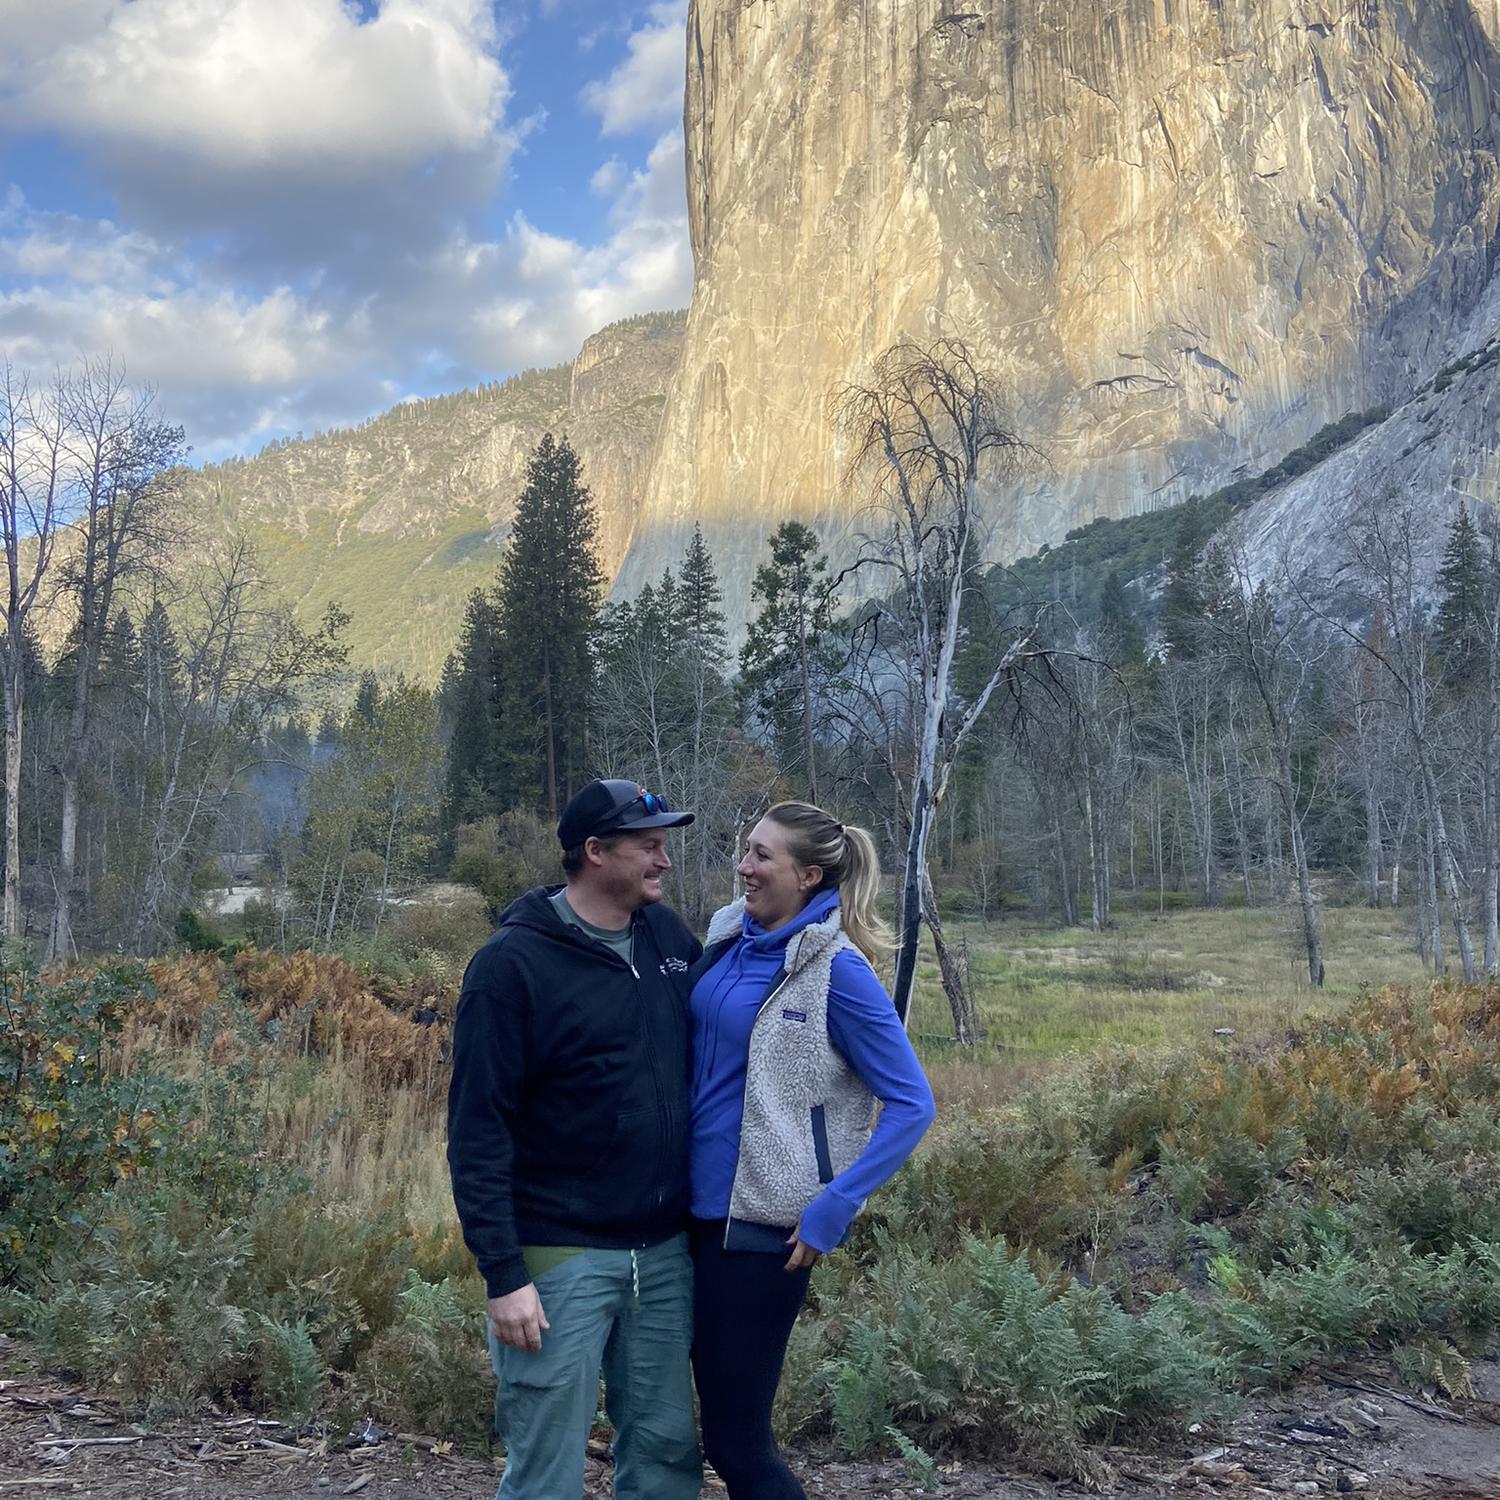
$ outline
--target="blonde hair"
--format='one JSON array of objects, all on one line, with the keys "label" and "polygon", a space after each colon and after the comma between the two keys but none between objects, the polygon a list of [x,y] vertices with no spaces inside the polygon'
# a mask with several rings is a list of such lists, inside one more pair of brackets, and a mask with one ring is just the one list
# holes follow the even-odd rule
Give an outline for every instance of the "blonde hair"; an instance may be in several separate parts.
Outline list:
[{"label": "blonde hair", "polygon": [[770,807],[765,816],[784,830],[790,855],[801,866],[819,866],[823,873],[819,891],[837,887],[840,895],[841,922],[846,935],[874,966],[878,966],[893,947],[892,935],[876,908],[881,876],[877,851],[871,835],[864,828],[839,822],[828,812],[807,802],[785,801]]}]

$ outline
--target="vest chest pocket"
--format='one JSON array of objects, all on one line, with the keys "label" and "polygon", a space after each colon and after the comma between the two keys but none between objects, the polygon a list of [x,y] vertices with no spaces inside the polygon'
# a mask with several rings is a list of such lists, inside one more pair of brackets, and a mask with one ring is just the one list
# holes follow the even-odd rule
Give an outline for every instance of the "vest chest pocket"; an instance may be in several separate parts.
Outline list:
[{"label": "vest chest pocket", "polygon": [[825,1109],[824,1104],[813,1105],[810,1112],[812,1137],[819,1181],[825,1185],[831,1182],[834,1176],[828,1139]]}]

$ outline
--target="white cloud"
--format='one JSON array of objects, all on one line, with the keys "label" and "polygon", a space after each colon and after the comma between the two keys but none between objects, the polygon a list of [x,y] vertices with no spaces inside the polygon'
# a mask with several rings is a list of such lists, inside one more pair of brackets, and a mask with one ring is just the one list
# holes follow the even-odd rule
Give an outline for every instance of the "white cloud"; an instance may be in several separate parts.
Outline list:
[{"label": "white cloud", "polygon": [[650,6],[648,23],[629,35],[626,57],[605,80],[589,83],[582,92],[585,105],[600,116],[603,134],[624,134],[643,127],[658,127],[681,118],[684,88],[686,0],[664,0]]},{"label": "white cloud", "polygon": [[[250,450],[270,435],[357,422],[414,389],[453,390],[528,366],[564,361],[602,324],[637,311],[686,305],[692,289],[680,132],[667,126],[638,170],[633,150],[610,156],[587,183],[599,206],[598,243],[553,234],[540,214],[513,211],[499,229],[490,228],[513,150],[526,133],[561,127],[539,106],[519,124],[506,118],[509,87],[488,0],[0,0],[0,130],[22,144],[57,135],[112,199],[107,216],[56,211],[0,184],[0,350],[23,366],[43,370],[86,354],[113,354],[135,380],[158,387],[163,413],[184,424],[201,458]],[[658,68],[675,117],[681,99],[683,0],[654,5],[599,97],[603,124],[647,117],[633,95]],[[676,56],[669,71],[653,60],[669,31]]]},{"label": "white cloud", "polygon": [[385,266],[382,276],[355,290],[335,279],[275,280],[255,291],[235,279],[232,267],[190,258],[166,242],[103,220],[34,209],[14,190],[0,204],[0,345],[18,365],[43,370],[86,354],[110,353],[124,361],[131,379],[158,387],[163,414],[184,424],[200,458],[253,450],[267,435],[358,422],[421,382],[429,390],[456,389],[524,367],[571,359],[586,336],[612,320],[640,311],[687,305],[692,286],[680,135],[660,137],[640,171],[621,169],[607,211],[608,234],[595,246],[547,232],[518,212],[497,236],[476,236],[459,228]]},{"label": "white cloud", "polygon": [[419,163],[436,153],[505,150],[502,123],[509,85],[498,57],[494,16],[489,0],[383,0],[368,21],[342,0],[47,0],[0,0],[0,29],[9,43],[0,57],[0,122],[16,130],[51,130],[86,146],[148,148],[172,158],[202,159],[226,171],[336,166],[344,174]]},{"label": "white cloud", "polygon": [[427,280],[435,298],[441,298],[461,336],[459,346],[474,368],[492,372],[529,364],[551,364],[573,357],[585,337],[610,321],[642,311],[687,306],[692,292],[692,265],[686,218],[683,148],[680,135],[668,134],[657,140],[642,170],[622,174],[608,213],[610,234],[593,247],[544,231],[521,214],[514,215],[502,240],[480,243],[455,243],[446,248]]},{"label": "white cloud", "polygon": [[162,285],[157,268],[165,252],[149,235],[122,231],[107,220],[92,221],[66,213],[32,213],[17,190],[12,189],[0,209],[0,278],[39,281],[66,280],[80,285],[103,284],[123,289]]},{"label": "white cloud", "polygon": [[627,180],[628,174],[624,164],[617,157],[611,157],[597,168],[590,180],[590,188],[596,195],[608,198],[616,195]]}]

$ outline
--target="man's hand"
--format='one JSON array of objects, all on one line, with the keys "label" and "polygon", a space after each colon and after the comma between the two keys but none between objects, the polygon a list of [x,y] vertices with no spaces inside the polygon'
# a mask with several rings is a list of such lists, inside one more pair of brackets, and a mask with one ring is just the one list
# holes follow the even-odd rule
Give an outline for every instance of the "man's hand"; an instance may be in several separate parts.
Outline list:
[{"label": "man's hand", "polygon": [[550,1328],[534,1284],[530,1283],[506,1295],[489,1299],[488,1306],[491,1328],[500,1344],[530,1352],[541,1352],[541,1332]]},{"label": "man's hand", "polygon": [[800,1222],[797,1228],[785,1243],[792,1248],[790,1258],[783,1268],[787,1272],[791,1272],[814,1265],[823,1253],[800,1239]]}]

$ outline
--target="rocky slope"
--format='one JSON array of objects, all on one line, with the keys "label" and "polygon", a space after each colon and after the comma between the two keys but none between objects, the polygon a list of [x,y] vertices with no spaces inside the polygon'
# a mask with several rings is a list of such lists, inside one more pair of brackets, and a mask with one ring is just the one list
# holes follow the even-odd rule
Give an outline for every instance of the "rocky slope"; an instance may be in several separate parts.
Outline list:
[{"label": "rocky slope", "polygon": [[[841,454],[830,429],[830,395],[894,338],[946,330],[969,338],[1011,391],[1017,425],[1050,459],[1024,483],[993,495],[996,556],[1023,554],[1079,522],[1173,503],[1267,464],[1343,413],[1401,399],[1479,337],[1500,209],[1500,0],[1044,0],[967,0],[961,10],[933,0],[866,0],[852,8],[791,0],[693,0],[689,15],[686,125],[696,286],[681,363],[670,386],[657,460],[619,585],[626,592],[672,557],[697,518],[722,552],[730,599],[744,599],[763,535],[784,515],[810,517],[831,535],[847,524],[859,497],[840,488]],[[1462,482],[1483,499],[1497,497],[1479,406],[1475,426],[1410,447],[1404,437],[1366,440],[1415,484]],[[1303,495],[1343,481],[1307,476]]]},{"label": "rocky slope", "polygon": [[665,313],[625,321],[588,338],[573,364],[525,374],[476,391],[404,404],[358,428],[275,445],[255,457],[204,468],[191,479],[188,500],[223,525],[243,526],[256,538],[270,576],[312,618],[333,598],[351,612],[351,641],[355,663],[435,677],[456,636],[468,590],[492,581],[529,455],[544,432],[566,433],[579,453],[601,517],[601,556],[612,575],[623,555],[645,487],[667,383],[680,353],[683,315]]},{"label": "rocky slope", "polygon": [[1367,501],[1383,508],[1410,507],[1416,522],[1418,581],[1431,588],[1443,548],[1461,500],[1472,512],[1494,505],[1500,494],[1500,456],[1493,437],[1500,417],[1500,326],[1492,342],[1423,386],[1384,422],[1364,433],[1351,446],[1252,505],[1234,529],[1246,545],[1253,573],[1271,579],[1310,564],[1325,572],[1344,556],[1344,529]]}]

